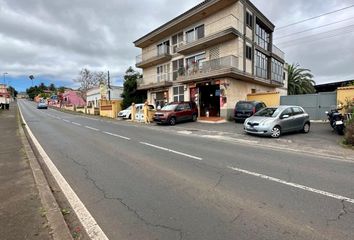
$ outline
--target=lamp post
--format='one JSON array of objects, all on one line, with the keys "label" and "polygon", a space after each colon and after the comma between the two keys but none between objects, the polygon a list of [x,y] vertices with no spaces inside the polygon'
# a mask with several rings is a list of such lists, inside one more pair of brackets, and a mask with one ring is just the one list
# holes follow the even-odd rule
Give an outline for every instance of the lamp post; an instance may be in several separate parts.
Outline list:
[{"label": "lamp post", "polygon": [[9,73],[5,72],[4,71],[3,76],[4,85],[6,85],[5,76],[6,75]]},{"label": "lamp post", "polygon": [[33,81],[34,77],[35,76],[31,75],[30,74],[29,79],[31,79],[32,83],[32,85],[31,85],[33,88]]}]

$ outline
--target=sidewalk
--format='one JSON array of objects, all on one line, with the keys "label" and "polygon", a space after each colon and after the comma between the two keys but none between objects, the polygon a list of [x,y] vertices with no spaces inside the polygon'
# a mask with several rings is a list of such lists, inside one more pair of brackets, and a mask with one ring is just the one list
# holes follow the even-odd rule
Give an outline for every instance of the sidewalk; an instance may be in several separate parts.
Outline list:
[{"label": "sidewalk", "polygon": [[17,110],[17,106],[15,103],[10,105],[10,110],[0,110],[0,201],[0,233],[1,239],[13,240],[28,239],[38,239],[43,240],[52,239],[48,223],[41,202],[29,162],[20,138]]}]

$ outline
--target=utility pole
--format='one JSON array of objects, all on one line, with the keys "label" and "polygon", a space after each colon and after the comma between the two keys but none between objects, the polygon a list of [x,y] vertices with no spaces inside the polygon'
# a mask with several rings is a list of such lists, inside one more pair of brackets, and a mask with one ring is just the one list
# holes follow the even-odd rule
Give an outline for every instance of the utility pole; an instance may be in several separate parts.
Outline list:
[{"label": "utility pole", "polygon": [[28,77],[31,79],[32,83],[31,87],[32,86],[33,88],[33,81],[34,77],[35,76],[31,75]]},{"label": "utility pole", "polygon": [[111,100],[111,96],[110,89],[111,89],[110,84],[110,73],[108,70],[108,87],[107,85],[108,91],[108,100],[110,101]]}]

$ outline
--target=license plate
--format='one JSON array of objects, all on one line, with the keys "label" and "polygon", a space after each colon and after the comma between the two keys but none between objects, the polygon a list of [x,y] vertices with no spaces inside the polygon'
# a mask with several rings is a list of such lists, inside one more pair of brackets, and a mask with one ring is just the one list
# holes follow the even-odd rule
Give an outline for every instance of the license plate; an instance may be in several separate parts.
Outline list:
[{"label": "license plate", "polygon": [[342,125],[343,123],[343,121],[336,121],[336,125]]}]

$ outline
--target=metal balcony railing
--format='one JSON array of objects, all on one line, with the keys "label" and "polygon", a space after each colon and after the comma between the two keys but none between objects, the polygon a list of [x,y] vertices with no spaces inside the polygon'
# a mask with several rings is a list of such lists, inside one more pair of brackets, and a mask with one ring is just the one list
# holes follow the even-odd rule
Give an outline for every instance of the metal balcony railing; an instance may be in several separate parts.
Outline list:
[{"label": "metal balcony railing", "polygon": [[170,71],[169,73],[165,73],[157,74],[149,76],[144,77],[139,79],[137,79],[137,82],[138,86],[154,85],[165,84],[169,82],[172,82],[173,78],[172,77],[173,75]]}]

